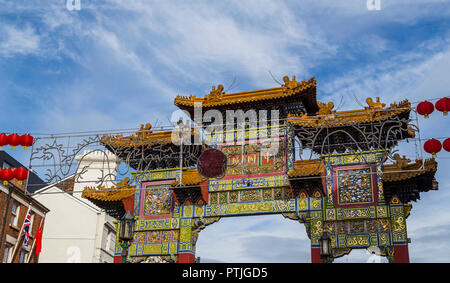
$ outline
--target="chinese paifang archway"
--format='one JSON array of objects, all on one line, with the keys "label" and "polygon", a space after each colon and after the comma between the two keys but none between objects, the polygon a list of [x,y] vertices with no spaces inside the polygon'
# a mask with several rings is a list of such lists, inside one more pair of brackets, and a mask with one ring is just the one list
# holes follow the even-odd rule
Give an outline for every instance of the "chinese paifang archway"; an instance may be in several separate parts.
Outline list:
[{"label": "chinese paifang archway", "polygon": [[[214,108],[224,114],[226,110],[279,110],[279,118],[274,124],[269,116],[267,126],[247,127],[242,131],[207,131],[204,144],[197,145],[172,142],[172,132],[151,132],[151,125],[142,126],[136,134],[129,136],[105,136],[100,143],[136,170],[131,178],[109,188],[85,189],[83,196],[104,209],[110,214],[120,218],[127,210],[136,218],[133,243],[128,247],[127,262],[151,261],[154,257],[170,262],[195,262],[196,241],[201,230],[224,217],[278,214],[304,225],[311,244],[311,262],[329,261],[347,254],[353,249],[368,249],[388,258],[389,262],[409,262],[406,220],[412,209],[411,202],[420,199],[420,193],[438,189],[434,176],[438,166],[434,159],[412,161],[393,151],[400,141],[415,138],[417,130],[411,123],[411,105],[407,100],[387,106],[379,101],[368,98],[365,109],[350,111],[335,111],[333,103],[321,103],[316,100],[316,79],[298,82],[294,78],[284,77],[285,84],[280,87],[239,93],[225,93],[220,85],[204,98],[177,96],[174,105],[194,116],[194,105],[201,104],[203,113]],[[225,175],[218,178],[206,178],[197,172],[197,158],[208,148],[218,149],[228,157]],[[331,240],[331,254],[325,259],[321,257],[320,240],[326,232]],[[266,143],[253,142],[264,132],[266,142],[276,142],[280,148],[273,154],[266,154]],[[121,262],[122,248],[117,240],[115,255],[116,262]],[[299,159],[298,151],[309,151],[314,158]],[[272,135],[272,127],[279,127],[278,135]]]}]

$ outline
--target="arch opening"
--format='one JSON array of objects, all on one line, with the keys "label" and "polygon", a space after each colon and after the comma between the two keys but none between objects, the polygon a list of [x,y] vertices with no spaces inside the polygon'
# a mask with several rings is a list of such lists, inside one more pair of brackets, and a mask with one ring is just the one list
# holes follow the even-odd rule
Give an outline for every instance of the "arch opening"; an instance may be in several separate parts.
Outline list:
[{"label": "arch opening", "polygon": [[200,262],[205,263],[221,262],[230,263],[256,263],[260,262],[275,263],[291,263],[311,262],[311,255],[310,240],[307,235],[304,224],[285,218],[280,215],[260,215],[257,216],[223,217],[217,222],[207,227],[199,233],[196,246],[196,257],[200,257]]}]

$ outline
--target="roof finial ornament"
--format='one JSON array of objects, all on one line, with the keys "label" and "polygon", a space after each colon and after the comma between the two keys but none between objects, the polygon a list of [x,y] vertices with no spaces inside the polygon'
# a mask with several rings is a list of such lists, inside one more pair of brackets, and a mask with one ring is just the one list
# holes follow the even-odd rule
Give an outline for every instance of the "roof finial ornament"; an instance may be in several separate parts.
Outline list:
[{"label": "roof finial ornament", "polygon": [[205,96],[206,100],[220,100],[222,95],[224,94],[224,88],[222,84],[220,84],[217,86],[217,90],[215,86],[212,86],[212,89],[210,93],[209,94]]},{"label": "roof finial ornament", "polygon": [[331,110],[334,108],[334,104],[333,102],[329,102],[326,104],[327,103],[318,102],[319,108],[318,115],[325,115],[332,114],[336,112],[335,110]]},{"label": "roof finial ornament", "polygon": [[366,107],[365,108],[365,109],[374,110],[379,110],[383,109],[383,108],[386,104],[380,102],[380,97],[376,97],[376,102],[373,102],[373,99],[370,97],[366,99],[366,103],[370,106]]},{"label": "roof finial ornament", "polygon": [[396,162],[394,163],[398,166],[397,167],[401,169],[407,166],[411,160],[406,158],[406,157],[404,154],[403,157],[400,157],[400,155],[396,153],[393,157],[394,158]]},{"label": "roof finial ornament", "polygon": [[153,127],[152,126],[150,123],[146,123],[145,126],[142,124],[141,124],[139,132],[140,131],[152,132],[149,130]]},{"label": "roof finial ornament", "polygon": [[292,75],[292,80],[289,79],[289,76],[284,76],[283,79],[284,82],[286,83],[283,85],[289,89],[293,89],[296,88],[299,84],[296,80],[295,78],[297,77],[293,76]]}]

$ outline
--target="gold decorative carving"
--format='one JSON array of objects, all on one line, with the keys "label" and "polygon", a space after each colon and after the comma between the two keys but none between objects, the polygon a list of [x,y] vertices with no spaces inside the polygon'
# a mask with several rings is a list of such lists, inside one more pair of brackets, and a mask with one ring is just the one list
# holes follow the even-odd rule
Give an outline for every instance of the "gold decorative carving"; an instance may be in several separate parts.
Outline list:
[{"label": "gold decorative carving", "polygon": [[395,197],[392,197],[391,202],[390,201],[391,205],[397,205],[401,204],[401,203],[398,197],[397,196],[393,196]]},{"label": "gold decorative carving", "polygon": [[216,101],[221,100],[222,96],[224,93],[224,89],[223,85],[219,84],[217,87],[217,90],[215,86],[212,86],[212,89],[210,93],[204,97],[208,101]]},{"label": "gold decorative carving", "polygon": [[380,97],[376,97],[376,102],[373,102],[373,99],[369,97],[369,98],[366,99],[366,103],[370,106],[364,108],[367,110],[379,110],[383,109],[383,108],[386,104],[380,102]]},{"label": "gold decorative carving", "polygon": [[284,82],[286,83],[283,85],[289,89],[293,89],[299,86],[300,85],[296,80],[295,76],[292,76],[292,80],[289,79],[289,76],[284,76],[283,79]]},{"label": "gold decorative carving", "polygon": [[326,104],[327,103],[318,102],[319,109],[318,114],[319,115],[327,115],[332,114],[337,112],[335,110],[331,110],[334,108],[334,104],[333,102],[329,102]]},{"label": "gold decorative carving", "polygon": [[404,154],[401,158],[399,154],[394,154],[393,158],[396,160],[395,165],[400,169],[404,168],[408,165],[411,160],[406,158],[406,157]]}]

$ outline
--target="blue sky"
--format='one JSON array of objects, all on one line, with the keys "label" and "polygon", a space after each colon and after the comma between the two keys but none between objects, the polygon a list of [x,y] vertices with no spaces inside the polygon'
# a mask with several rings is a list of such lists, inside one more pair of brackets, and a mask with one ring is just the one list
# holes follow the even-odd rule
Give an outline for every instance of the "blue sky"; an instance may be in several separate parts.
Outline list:
[{"label": "blue sky", "polygon": [[[136,128],[143,123],[166,125],[174,108],[173,101],[177,94],[202,96],[210,91],[212,85],[224,84],[226,90],[236,80],[233,92],[278,86],[269,74],[269,70],[279,82],[284,75],[296,75],[298,81],[315,76],[318,82],[318,101],[333,101],[336,107],[342,99],[340,110],[361,108],[354,96],[365,105],[365,98],[378,96],[387,104],[405,99],[415,102],[450,95],[450,0],[381,0],[381,10],[368,10],[366,0],[329,1],[325,0],[269,1],[131,1],[95,1],[81,0],[81,10],[68,11],[65,1],[0,1],[0,95],[3,107],[0,112],[0,130],[7,132],[55,133],[94,130]],[[309,243],[303,226],[279,216],[224,219],[204,230],[199,236],[198,255],[210,261],[309,261]],[[422,201],[413,204],[412,215],[408,218],[411,260],[417,262],[450,261],[450,213],[448,209],[450,184],[448,173],[450,154],[443,152],[439,156],[439,169],[437,176],[441,190],[422,194]],[[419,119],[422,137],[448,137],[449,117],[437,112],[428,119]],[[361,260],[366,254],[353,253],[342,260]],[[13,155],[26,162],[26,154],[8,150]]]}]

